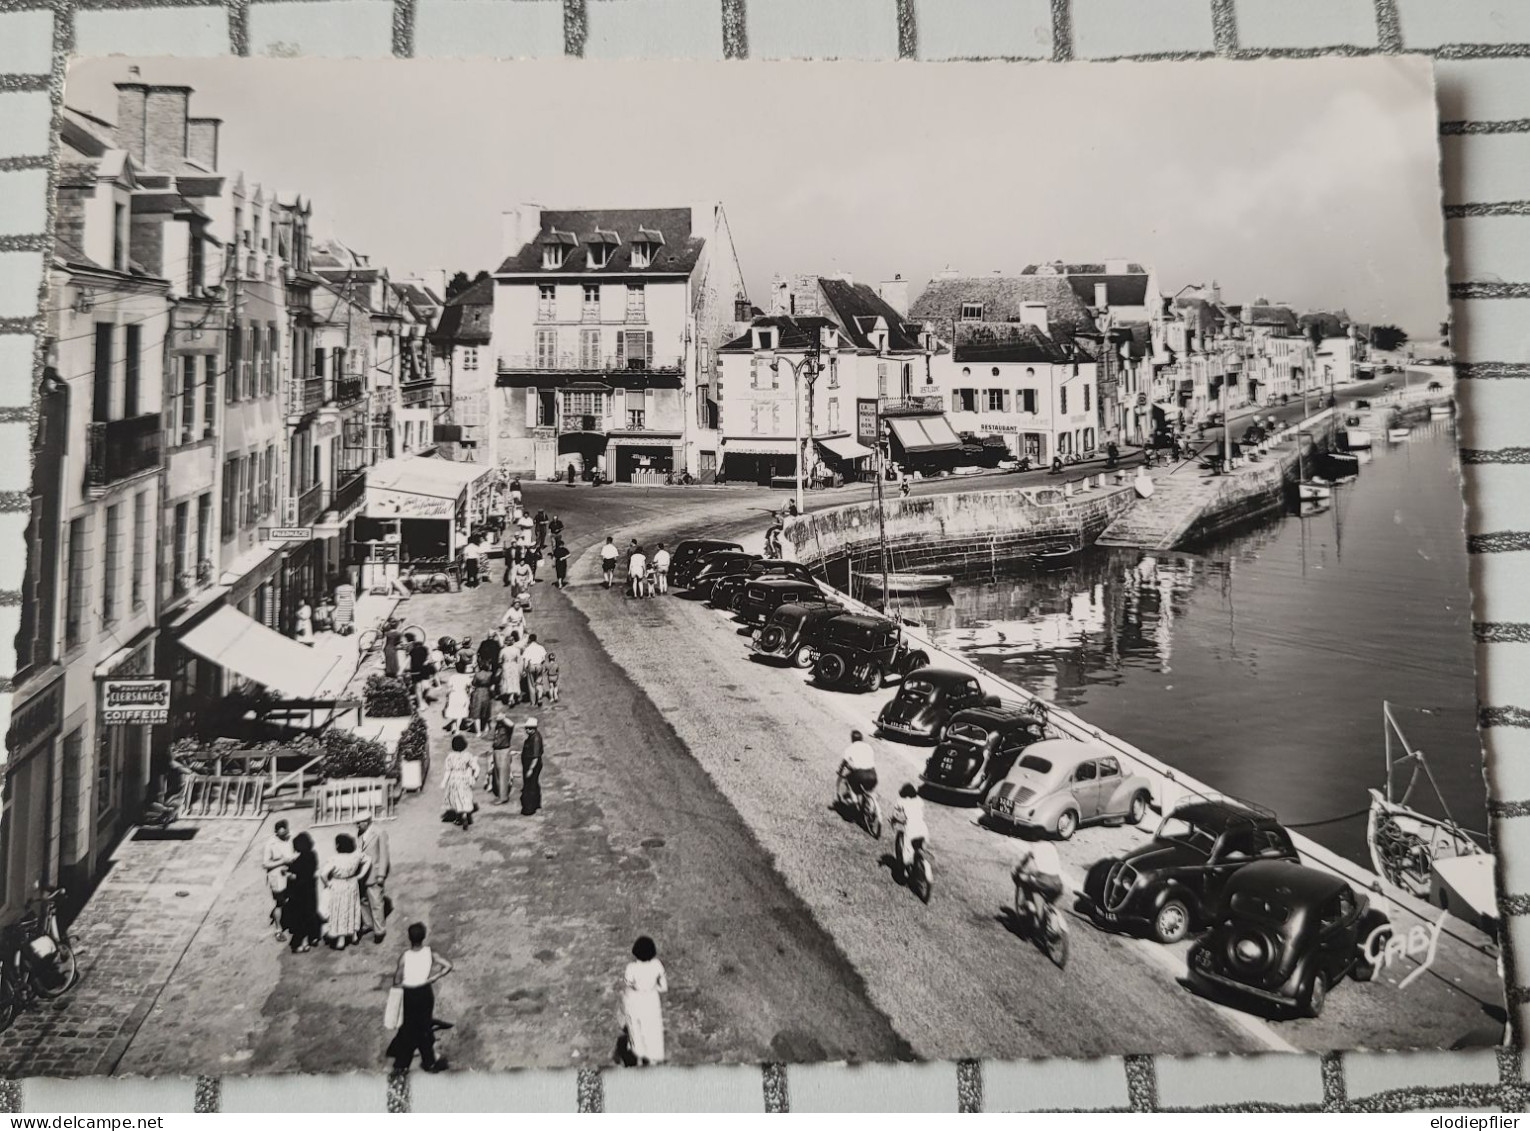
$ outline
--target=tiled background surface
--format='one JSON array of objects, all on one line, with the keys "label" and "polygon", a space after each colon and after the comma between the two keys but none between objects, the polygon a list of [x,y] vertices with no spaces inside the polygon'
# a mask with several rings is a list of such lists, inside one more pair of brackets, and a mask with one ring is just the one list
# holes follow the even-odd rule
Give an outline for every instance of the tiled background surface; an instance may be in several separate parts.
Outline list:
[{"label": "tiled background surface", "polygon": [[[1040,60],[1425,52],[1437,59],[1447,222],[1464,415],[1462,433],[1482,675],[1479,688],[1500,853],[1514,858],[1505,869],[1510,998],[1522,1027],[1529,988],[1530,906],[1530,647],[1530,601],[1524,581],[1530,561],[1530,4],[1522,0],[227,0],[223,5],[149,0],[0,0],[0,452],[0,539],[18,545],[26,498],[25,448],[46,230],[50,119],[63,85],[63,52],[179,55],[266,54],[334,56],[940,59],[985,58]],[[918,1065],[663,1069],[605,1075],[590,1070],[418,1078],[391,1085],[382,1075],[292,1079],[36,1081],[0,1083],[0,1110],[149,1112],[170,1110],[371,1111],[957,1110],[1231,1108],[1307,1110],[1523,1109],[1528,1095],[1519,1050],[1485,1052]],[[14,567],[0,569],[0,676],[13,670],[9,647],[20,580]],[[9,712],[0,683],[0,732]]]}]

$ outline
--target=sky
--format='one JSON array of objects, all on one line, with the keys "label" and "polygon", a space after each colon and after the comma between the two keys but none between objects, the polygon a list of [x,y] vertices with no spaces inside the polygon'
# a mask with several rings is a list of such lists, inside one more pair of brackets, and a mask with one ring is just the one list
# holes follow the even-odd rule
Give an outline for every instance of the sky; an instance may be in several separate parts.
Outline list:
[{"label": "sky", "polygon": [[500,213],[526,201],[552,208],[674,206],[714,200],[724,204],[751,299],[763,306],[775,274],[846,272],[870,284],[902,274],[914,295],[939,271],[1017,274],[1026,263],[1125,259],[1156,267],[1163,291],[1218,281],[1228,302],[1286,301],[1302,309],[1346,309],[1359,321],[1400,324],[1417,338],[1433,338],[1448,315],[1435,103],[1429,62],[1410,57],[1246,62],[1038,64],[984,63],[673,63],[108,59],[74,64],[66,87],[69,104],[115,121],[117,83],[137,64],[144,82],[192,86],[192,115],[223,118],[221,166],[313,203],[315,233],[339,238],[397,275],[494,269],[503,258]]}]

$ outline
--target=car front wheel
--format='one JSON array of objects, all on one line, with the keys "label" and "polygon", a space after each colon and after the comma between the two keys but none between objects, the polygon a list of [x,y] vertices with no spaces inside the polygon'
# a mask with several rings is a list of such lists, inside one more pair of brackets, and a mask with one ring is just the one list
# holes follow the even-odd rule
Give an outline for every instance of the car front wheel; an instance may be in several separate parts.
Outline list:
[{"label": "car front wheel", "polygon": [[846,665],[844,659],[836,653],[827,653],[819,656],[815,668],[815,675],[818,680],[826,684],[837,684],[843,679],[846,673]]},{"label": "car front wheel", "polygon": [[797,649],[793,655],[793,662],[798,669],[806,669],[813,666],[815,659],[813,651],[808,646],[802,646]]},{"label": "car front wheel", "polygon": [[1326,978],[1320,970],[1315,969],[1308,976],[1302,986],[1298,1002],[1301,1013],[1306,1017],[1315,1018],[1320,1016],[1325,1005],[1328,987]]},{"label": "car front wheel", "polygon": [[1170,899],[1158,910],[1153,921],[1153,933],[1158,942],[1165,944],[1179,943],[1189,933],[1190,923],[1189,909],[1183,901],[1176,899]]},{"label": "car front wheel", "polygon": [[1130,825],[1139,825],[1144,820],[1149,806],[1149,795],[1144,792],[1139,792],[1133,796],[1129,809],[1127,819]]}]

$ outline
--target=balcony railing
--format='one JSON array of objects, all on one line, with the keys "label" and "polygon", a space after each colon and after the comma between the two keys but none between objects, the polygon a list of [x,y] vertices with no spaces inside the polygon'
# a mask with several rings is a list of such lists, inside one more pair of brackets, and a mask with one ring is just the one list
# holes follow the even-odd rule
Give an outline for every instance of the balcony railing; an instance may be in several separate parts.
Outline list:
[{"label": "balcony railing", "polygon": [[619,357],[615,355],[593,356],[570,352],[554,354],[525,354],[503,355],[497,359],[497,370],[502,373],[570,372],[601,373],[648,372],[670,375],[681,374],[684,369],[683,357]]},{"label": "balcony railing", "polygon": [[89,489],[100,490],[114,483],[159,466],[162,454],[161,415],[157,412],[109,422],[92,422],[88,425],[85,486]]},{"label": "balcony railing", "polygon": [[343,517],[360,503],[365,495],[366,478],[364,470],[358,469],[345,474],[332,495],[328,509]]},{"label": "balcony railing", "polygon": [[904,398],[894,398],[884,397],[879,399],[879,410],[882,415],[912,415],[944,412],[944,398],[940,396],[915,396]]},{"label": "balcony railing", "polygon": [[323,483],[316,483],[296,496],[296,521],[298,526],[311,526],[323,512],[325,500],[325,492]]},{"label": "balcony railing", "polygon": [[565,413],[561,416],[560,433],[597,432],[604,431],[604,417],[590,414]]},{"label": "balcony railing", "polygon": [[363,378],[356,376],[345,376],[337,379],[334,383],[333,401],[337,406],[344,407],[355,403],[361,400],[365,393],[365,384]]},{"label": "balcony railing", "polygon": [[291,396],[289,412],[294,415],[311,413],[322,407],[325,401],[325,378],[294,378],[291,387]]},{"label": "balcony railing", "polygon": [[403,407],[426,407],[431,403],[434,387],[429,379],[419,382],[400,385],[400,402]]}]

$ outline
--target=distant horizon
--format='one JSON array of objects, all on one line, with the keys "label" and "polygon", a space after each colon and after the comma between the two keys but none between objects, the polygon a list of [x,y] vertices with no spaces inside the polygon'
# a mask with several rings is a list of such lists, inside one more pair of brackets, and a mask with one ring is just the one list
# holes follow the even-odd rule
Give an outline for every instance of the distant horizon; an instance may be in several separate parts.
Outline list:
[{"label": "distant horizon", "polygon": [[115,123],[118,81],[190,85],[192,116],[223,118],[219,170],[313,202],[315,236],[337,238],[397,277],[494,271],[502,260],[500,214],[528,200],[551,208],[677,206],[716,200],[725,208],[751,302],[765,308],[774,276],[848,274],[872,287],[901,273],[913,297],[948,267],[965,276],[1016,275],[1028,264],[1130,261],[1156,271],[1164,294],[1217,281],[1228,304],[1247,304],[1262,296],[1300,311],[1344,309],[1360,323],[1398,325],[1423,344],[1449,319],[1433,76],[1428,62],[1405,57],[1151,64],[969,64],[633,63],[128,59],[79,60],[70,67],[65,103]]}]

